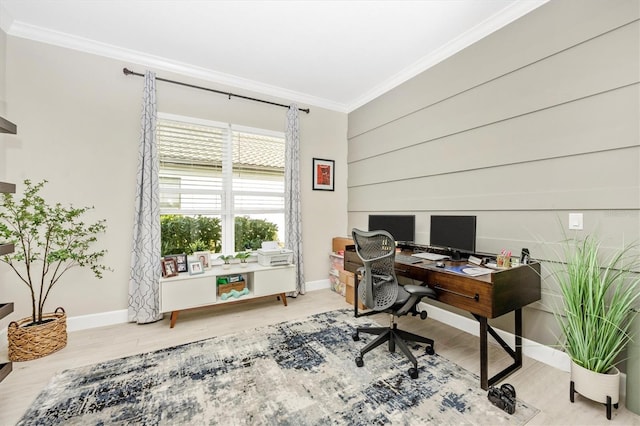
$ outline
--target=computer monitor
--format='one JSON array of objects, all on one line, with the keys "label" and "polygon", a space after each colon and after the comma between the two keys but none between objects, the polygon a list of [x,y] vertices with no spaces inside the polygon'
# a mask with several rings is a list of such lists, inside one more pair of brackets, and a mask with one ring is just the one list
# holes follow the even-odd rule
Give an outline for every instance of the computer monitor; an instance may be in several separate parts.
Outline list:
[{"label": "computer monitor", "polygon": [[454,259],[459,258],[460,252],[464,252],[474,254],[476,247],[476,216],[461,216],[439,215],[432,215],[430,225],[430,246],[451,250]]},{"label": "computer monitor", "polygon": [[415,239],[415,215],[369,215],[368,220],[368,231],[381,230],[385,230],[391,234],[396,242],[413,242]]}]

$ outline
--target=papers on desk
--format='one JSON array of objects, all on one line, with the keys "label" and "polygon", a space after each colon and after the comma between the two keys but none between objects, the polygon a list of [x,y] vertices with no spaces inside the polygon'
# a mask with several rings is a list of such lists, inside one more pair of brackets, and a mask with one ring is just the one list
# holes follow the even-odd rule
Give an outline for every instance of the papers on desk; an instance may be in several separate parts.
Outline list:
[{"label": "papers on desk", "polygon": [[424,259],[435,261],[447,259],[450,257],[445,255],[440,254],[424,252],[425,253],[413,253],[412,256]]},{"label": "papers on desk", "polygon": [[454,266],[446,266],[445,269],[447,271],[458,273],[465,275],[474,276],[479,276],[492,273],[494,270],[487,268],[480,267],[476,267],[472,265],[458,265]]},{"label": "papers on desk", "polygon": [[494,271],[488,268],[478,267],[468,267],[461,270],[466,274],[472,276],[478,276],[492,273]]}]

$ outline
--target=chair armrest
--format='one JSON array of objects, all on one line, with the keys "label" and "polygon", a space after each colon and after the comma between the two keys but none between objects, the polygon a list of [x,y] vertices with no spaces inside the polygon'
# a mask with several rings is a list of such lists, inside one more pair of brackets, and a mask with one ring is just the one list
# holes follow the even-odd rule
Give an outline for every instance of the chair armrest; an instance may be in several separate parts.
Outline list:
[{"label": "chair armrest", "polygon": [[437,299],[437,295],[435,291],[430,288],[425,286],[411,285],[403,285],[404,290],[412,296],[423,297],[428,297],[432,299]]}]

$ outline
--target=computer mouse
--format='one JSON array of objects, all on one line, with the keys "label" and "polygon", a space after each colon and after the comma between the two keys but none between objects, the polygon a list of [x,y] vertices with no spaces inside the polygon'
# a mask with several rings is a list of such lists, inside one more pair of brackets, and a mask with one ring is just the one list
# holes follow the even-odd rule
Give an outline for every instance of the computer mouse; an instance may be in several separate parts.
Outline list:
[{"label": "computer mouse", "polygon": [[439,268],[443,268],[445,267],[445,263],[441,261],[437,261],[439,262],[436,262],[435,266]]}]

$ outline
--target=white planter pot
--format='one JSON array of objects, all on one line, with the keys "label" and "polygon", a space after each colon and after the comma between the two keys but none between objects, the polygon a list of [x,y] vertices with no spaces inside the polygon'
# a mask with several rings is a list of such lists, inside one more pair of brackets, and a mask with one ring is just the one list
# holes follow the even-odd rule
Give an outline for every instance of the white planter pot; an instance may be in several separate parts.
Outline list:
[{"label": "white planter pot", "polygon": [[611,406],[613,405],[617,408],[619,400],[620,372],[615,366],[608,373],[598,373],[584,368],[572,361],[571,364],[571,377],[570,400],[574,402],[574,392],[578,392],[581,395],[591,400],[605,404],[607,407],[607,418],[611,419]]}]

